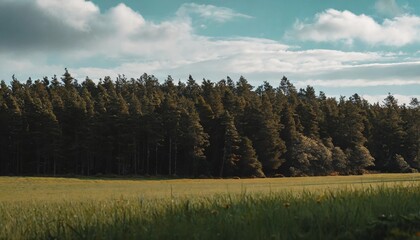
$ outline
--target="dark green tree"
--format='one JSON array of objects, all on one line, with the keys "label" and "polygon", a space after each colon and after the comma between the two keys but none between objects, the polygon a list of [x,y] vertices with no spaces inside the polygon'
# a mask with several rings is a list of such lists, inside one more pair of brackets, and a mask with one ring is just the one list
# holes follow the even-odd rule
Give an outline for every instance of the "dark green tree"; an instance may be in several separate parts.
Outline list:
[{"label": "dark green tree", "polygon": [[208,145],[209,141],[208,140],[209,137],[200,123],[199,115],[194,106],[194,103],[186,99],[182,99],[181,105],[182,105],[180,124],[180,129],[181,147],[185,157],[184,164],[184,169],[188,175],[193,176],[206,175],[210,175],[210,167],[205,155],[205,149]]},{"label": "dark green tree", "polygon": [[384,101],[384,107],[378,109],[377,118],[374,124],[373,135],[372,140],[374,144],[372,148],[374,153],[375,158],[377,159],[376,164],[377,169],[384,171],[396,171],[388,168],[393,165],[389,163],[394,159],[397,154],[404,154],[404,140],[408,134],[404,130],[404,124],[400,114],[400,109],[398,105],[397,101],[390,93]]},{"label": "dark green tree", "polygon": [[225,112],[222,118],[222,125],[224,128],[224,140],[223,153],[222,162],[220,165],[220,177],[228,176],[232,176],[238,173],[238,163],[241,157],[239,149],[240,147],[240,137],[235,125],[233,117],[228,113],[230,112]]},{"label": "dark green tree", "polygon": [[262,169],[262,165],[259,161],[255,151],[252,145],[252,141],[248,138],[244,136],[241,140],[240,150],[241,154],[241,158],[239,162],[239,167],[241,175],[241,176],[246,177],[265,177],[265,175]]}]

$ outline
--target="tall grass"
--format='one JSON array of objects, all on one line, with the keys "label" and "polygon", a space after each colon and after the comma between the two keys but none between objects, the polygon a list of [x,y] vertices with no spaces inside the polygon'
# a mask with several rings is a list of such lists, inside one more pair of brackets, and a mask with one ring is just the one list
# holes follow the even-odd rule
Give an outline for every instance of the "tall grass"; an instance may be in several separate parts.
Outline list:
[{"label": "tall grass", "polygon": [[161,198],[123,197],[107,200],[68,201],[48,203],[38,201],[0,202],[0,239],[361,239],[375,239],[379,237],[400,238],[415,238],[420,230],[420,201],[420,184],[408,186],[387,187],[383,186],[368,187],[363,189],[344,188],[340,190],[311,191],[262,193],[248,193],[244,190],[239,194],[220,194],[212,196],[180,197],[168,196]]}]

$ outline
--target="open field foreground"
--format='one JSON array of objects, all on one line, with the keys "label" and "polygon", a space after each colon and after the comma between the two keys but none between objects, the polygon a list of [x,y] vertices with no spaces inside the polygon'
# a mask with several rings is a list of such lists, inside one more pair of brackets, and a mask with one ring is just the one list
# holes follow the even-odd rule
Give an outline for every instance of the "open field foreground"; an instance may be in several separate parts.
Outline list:
[{"label": "open field foreground", "polygon": [[385,239],[418,239],[420,234],[420,174],[379,174],[378,175],[265,179],[200,180],[196,179],[176,180],[156,180],[134,179],[130,180],[4,177],[0,177],[0,239]]}]

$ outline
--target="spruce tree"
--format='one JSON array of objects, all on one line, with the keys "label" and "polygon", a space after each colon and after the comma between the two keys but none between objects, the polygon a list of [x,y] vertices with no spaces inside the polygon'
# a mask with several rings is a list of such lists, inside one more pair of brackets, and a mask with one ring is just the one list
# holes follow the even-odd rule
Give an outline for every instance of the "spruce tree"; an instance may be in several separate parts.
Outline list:
[{"label": "spruce tree", "polygon": [[248,138],[246,137],[242,137],[240,146],[241,158],[239,164],[240,168],[241,176],[246,177],[265,177],[264,173],[262,169],[262,165],[259,161],[255,151],[252,145],[252,141]]},{"label": "spruce tree", "polygon": [[222,125],[224,128],[224,140],[223,153],[222,162],[220,165],[220,177],[229,176],[233,176],[237,174],[238,170],[238,163],[240,159],[240,154],[239,150],[240,146],[240,137],[235,125],[233,117],[228,113],[230,112],[225,112],[222,118]]}]

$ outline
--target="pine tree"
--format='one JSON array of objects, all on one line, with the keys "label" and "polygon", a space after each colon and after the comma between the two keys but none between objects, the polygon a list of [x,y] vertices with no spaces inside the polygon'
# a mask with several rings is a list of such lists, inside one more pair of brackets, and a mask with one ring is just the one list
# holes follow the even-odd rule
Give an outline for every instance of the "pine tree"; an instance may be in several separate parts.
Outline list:
[{"label": "pine tree", "polygon": [[241,158],[239,163],[239,167],[241,174],[241,176],[248,177],[265,177],[264,173],[262,169],[262,165],[259,161],[255,151],[252,145],[252,141],[248,138],[244,136],[241,140],[240,150],[241,154]]},{"label": "pine tree", "polygon": [[410,133],[406,135],[405,144],[405,152],[404,156],[406,157],[408,163],[413,167],[420,170],[420,102],[414,97],[411,102],[409,107],[405,113],[406,114],[402,114],[403,122],[405,122],[405,132]]},{"label": "pine tree", "polygon": [[172,176],[173,161],[174,157],[176,160],[177,155],[176,151],[178,143],[179,127],[181,114],[178,108],[177,103],[179,100],[176,92],[176,88],[170,75],[163,86],[165,94],[165,97],[161,106],[161,112],[166,139],[168,151],[168,157],[167,155],[168,163],[168,174]]},{"label": "pine tree", "polygon": [[356,94],[347,99],[328,98],[322,93],[317,97],[313,88],[309,87],[298,91],[286,77],[281,78],[280,86],[276,89],[266,82],[255,90],[243,76],[235,84],[229,77],[216,83],[204,79],[200,87],[190,75],[187,84],[180,82],[176,87],[170,75],[162,85],[154,75],[144,74],[137,79],[128,79],[123,75],[119,75],[116,80],[106,77],[97,84],[87,77],[80,85],[66,68],[60,82],[56,75],[50,79],[34,80],[30,78],[22,84],[13,76],[9,86],[4,82],[0,82],[0,174],[79,174],[84,175],[101,174],[179,174],[183,176],[223,176],[260,177],[282,173],[292,175],[325,175],[335,172],[341,174],[359,174],[371,169],[392,172],[415,172],[420,166],[420,105],[415,98],[409,106],[400,106],[392,95],[388,96],[382,105],[376,104],[371,105]]},{"label": "pine tree", "polygon": [[20,174],[20,166],[21,159],[20,157],[22,136],[22,113],[17,101],[13,94],[12,90],[8,87],[4,81],[1,81],[0,86],[0,174],[4,175],[13,174]]},{"label": "pine tree", "polygon": [[203,128],[200,122],[199,115],[195,108],[193,103],[189,100],[183,99],[181,113],[180,128],[181,134],[180,132],[181,141],[182,145],[180,146],[185,153],[185,157],[184,168],[190,176],[198,176],[202,174],[206,175],[210,175],[210,167],[207,161],[205,154],[205,149],[208,145],[209,141],[208,140],[209,137],[207,133],[205,133]]},{"label": "pine tree", "polygon": [[233,176],[237,174],[238,170],[238,163],[240,159],[240,154],[239,150],[240,146],[240,137],[235,125],[233,117],[228,113],[230,112],[225,112],[222,119],[222,125],[224,128],[225,133],[224,136],[224,140],[223,153],[222,162],[220,165],[220,177],[227,176]]},{"label": "pine tree", "polygon": [[296,112],[300,117],[300,122],[303,128],[303,135],[313,138],[319,138],[319,122],[321,118],[320,113],[318,101],[313,88],[309,86],[305,90],[301,89],[300,93],[298,95],[300,99],[296,108]]},{"label": "pine tree", "polygon": [[238,110],[238,129],[242,136],[247,136],[252,142],[261,163],[262,163],[265,174],[274,175],[284,161],[282,155],[285,151],[285,145],[280,136],[280,129],[281,127],[279,115],[274,114],[272,104],[269,95],[264,92],[260,92],[261,96],[252,91],[252,87],[245,78],[241,77],[238,82],[236,90],[238,97],[238,102],[243,102],[243,109]]},{"label": "pine tree", "polygon": [[[26,171],[36,173],[37,175],[50,173],[55,174],[56,172],[56,163],[54,153],[58,147],[58,143],[59,129],[57,120],[52,111],[52,105],[45,96],[40,98],[40,94],[43,92],[46,93],[44,86],[40,82],[36,82],[34,86],[39,85],[35,88],[37,92],[31,92],[29,88],[26,88],[25,94],[24,125],[26,125],[26,144],[25,144],[27,156],[32,156],[26,163]],[[43,98],[44,102],[40,99]]]},{"label": "pine tree", "polygon": [[360,108],[355,99],[351,98],[345,102],[344,98],[341,98],[338,106],[339,112],[337,127],[336,131],[333,132],[333,138],[335,145],[338,145],[341,149],[353,148],[356,146],[364,146],[367,140],[363,133],[365,127],[364,123],[366,120],[366,113]]},{"label": "pine tree", "polygon": [[373,140],[375,144],[374,149],[374,155],[377,160],[377,169],[385,171],[396,171],[385,166],[393,166],[388,162],[392,161],[396,154],[403,154],[404,150],[404,140],[407,134],[404,130],[402,118],[401,118],[398,104],[396,100],[392,95],[388,95],[384,102],[384,107],[379,110],[373,131]]},{"label": "pine tree", "polygon": [[321,93],[320,96],[320,108],[323,114],[323,119],[319,122],[319,126],[320,130],[319,129],[321,139],[325,139],[329,138],[334,137],[336,136],[335,132],[339,127],[339,111],[336,99],[334,98],[326,98],[325,94]]},{"label": "pine tree", "polygon": [[194,101],[202,94],[202,90],[201,88],[196,82],[190,74],[189,77],[187,81],[187,84],[185,88],[185,96],[190,99]]}]

